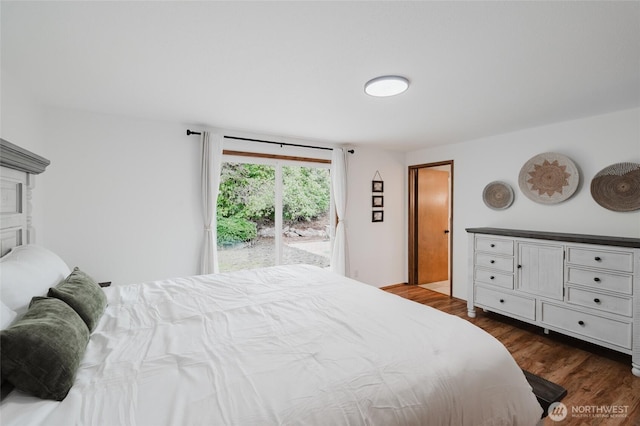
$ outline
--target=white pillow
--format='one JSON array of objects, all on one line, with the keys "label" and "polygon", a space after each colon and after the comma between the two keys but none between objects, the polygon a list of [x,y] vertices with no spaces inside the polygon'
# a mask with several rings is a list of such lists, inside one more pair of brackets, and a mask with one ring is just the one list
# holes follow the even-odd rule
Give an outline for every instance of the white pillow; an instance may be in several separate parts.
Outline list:
[{"label": "white pillow", "polygon": [[56,285],[70,274],[70,270],[63,260],[52,252],[40,246],[34,245],[22,245],[14,248],[6,255],[0,259],[0,300],[10,309],[20,314],[26,312],[32,297],[37,296],[45,296],[49,288]]},{"label": "white pillow", "polygon": [[9,308],[4,303],[0,302],[0,329],[4,329],[8,327],[13,321],[17,315],[17,313]]}]

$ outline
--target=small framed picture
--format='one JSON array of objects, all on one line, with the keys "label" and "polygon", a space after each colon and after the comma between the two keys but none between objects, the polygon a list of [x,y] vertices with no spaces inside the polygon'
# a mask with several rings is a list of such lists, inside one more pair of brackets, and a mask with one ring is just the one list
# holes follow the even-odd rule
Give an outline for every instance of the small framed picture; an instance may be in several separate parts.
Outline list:
[{"label": "small framed picture", "polygon": [[382,193],[383,191],[383,186],[384,182],[383,181],[373,180],[372,183],[372,192]]},{"label": "small framed picture", "polygon": [[372,207],[383,207],[383,196],[379,195],[376,195],[372,196]]},{"label": "small framed picture", "polygon": [[383,211],[372,211],[372,222],[383,222]]}]

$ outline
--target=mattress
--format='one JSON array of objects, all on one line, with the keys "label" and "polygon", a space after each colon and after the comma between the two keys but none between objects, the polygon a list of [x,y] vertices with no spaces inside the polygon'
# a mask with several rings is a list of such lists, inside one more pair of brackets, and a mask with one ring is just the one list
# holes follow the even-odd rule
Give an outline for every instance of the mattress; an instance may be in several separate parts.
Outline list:
[{"label": "mattress", "polygon": [[246,425],[535,425],[543,413],[523,374],[505,347],[489,334],[464,320],[313,266],[295,265],[199,276],[106,288],[108,306],[90,340],[71,391],[62,402],[40,400],[15,391],[2,401],[0,411],[2,425]]}]

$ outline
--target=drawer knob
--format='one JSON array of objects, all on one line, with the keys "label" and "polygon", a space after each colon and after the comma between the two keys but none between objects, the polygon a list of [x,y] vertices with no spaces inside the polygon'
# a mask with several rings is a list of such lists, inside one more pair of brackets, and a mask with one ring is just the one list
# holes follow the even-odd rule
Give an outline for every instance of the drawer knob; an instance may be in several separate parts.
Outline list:
[{"label": "drawer knob", "polygon": [[490,247],[493,247],[491,248],[495,247],[495,244],[490,244]]},{"label": "drawer knob", "polygon": [[601,281],[600,278],[596,277],[594,279],[595,282],[600,282]]},{"label": "drawer knob", "polygon": [[495,260],[490,260],[490,263],[493,264],[495,263]]},{"label": "drawer knob", "polygon": [[499,299],[500,303],[504,303],[505,302],[504,299],[500,299],[500,301]]},{"label": "drawer knob", "polygon": [[578,324],[582,326],[584,326],[585,322],[584,324],[584,321],[580,320],[579,322],[578,320]]},{"label": "drawer knob", "polygon": [[601,257],[597,256],[593,259],[596,261],[601,261]]},{"label": "drawer knob", "polygon": [[594,301],[596,303],[600,303],[601,302],[599,298],[595,298]]},{"label": "drawer knob", "polygon": [[494,276],[490,276],[490,279],[493,280],[496,278]]}]

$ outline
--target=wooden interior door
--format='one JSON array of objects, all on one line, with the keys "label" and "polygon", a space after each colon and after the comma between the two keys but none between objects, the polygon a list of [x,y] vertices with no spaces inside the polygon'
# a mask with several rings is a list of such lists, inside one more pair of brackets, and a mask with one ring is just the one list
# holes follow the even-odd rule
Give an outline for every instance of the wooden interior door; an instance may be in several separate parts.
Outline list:
[{"label": "wooden interior door", "polygon": [[424,284],[448,280],[449,276],[449,175],[447,171],[425,168],[418,169],[417,184],[417,284]]}]

